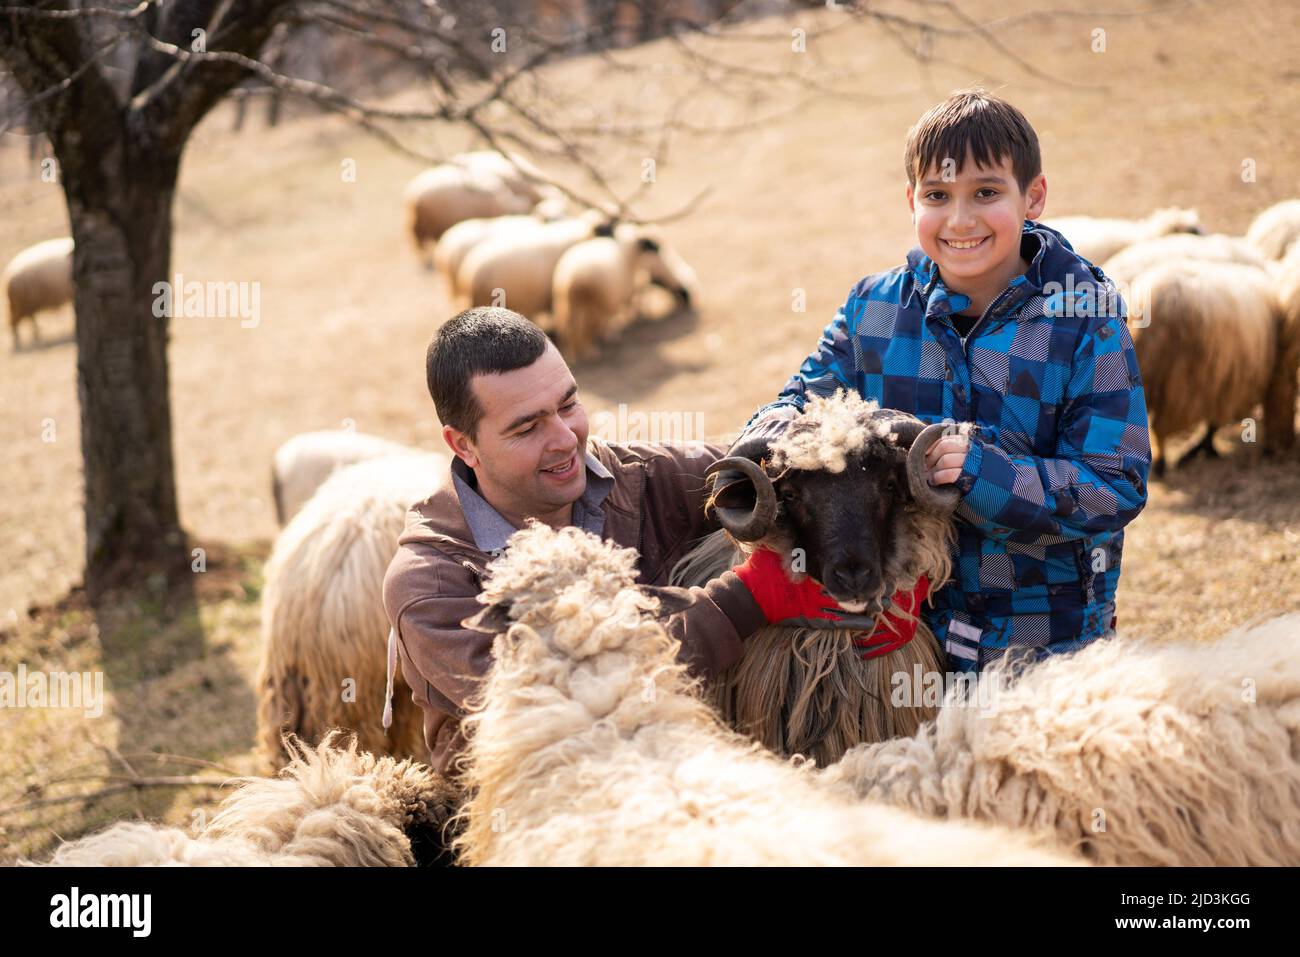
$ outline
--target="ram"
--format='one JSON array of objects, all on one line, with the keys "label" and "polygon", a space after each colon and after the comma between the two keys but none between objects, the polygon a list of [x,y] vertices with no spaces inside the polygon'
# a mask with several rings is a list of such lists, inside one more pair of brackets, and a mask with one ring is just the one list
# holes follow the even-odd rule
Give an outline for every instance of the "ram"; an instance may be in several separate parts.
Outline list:
[{"label": "ram", "polygon": [[[865,617],[850,627],[820,623],[768,625],[747,640],[742,660],[713,684],[712,699],[729,723],[781,755],[806,754],[822,765],[836,761],[850,746],[913,732],[936,711],[922,702],[895,708],[890,700],[893,674],[943,673],[942,654],[929,628],[917,620],[914,638],[885,653],[866,658],[858,645],[873,632],[896,591],[912,592],[923,575],[936,589],[949,578],[956,489],[930,487],[925,475],[924,454],[948,427],[960,431],[968,426],[929,425],[843,391],[828,399],[814,397],[771,449],[770,459],[761,463],[742,456],[720,460],[708,471],[721,474],[711,500],[724,530],[705,539],[673,570],[675,584],[699,585],[742,561],[748,551],[761,546],[776,551],[793,574],[810,573],[849,613]],[[920,607],[900,612],[916,619]]]}]

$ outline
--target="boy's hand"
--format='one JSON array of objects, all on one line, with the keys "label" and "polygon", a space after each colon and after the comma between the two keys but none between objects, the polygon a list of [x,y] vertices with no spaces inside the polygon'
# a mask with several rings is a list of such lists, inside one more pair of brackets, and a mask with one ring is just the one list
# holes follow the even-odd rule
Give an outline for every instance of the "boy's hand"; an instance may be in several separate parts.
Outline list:
[{"label": "boy's hand", "polygon": [[931,446],[926,455],[927,477],[931,485],[952,484],[960,476],[970,445],[968,437],[963,435],[948,435],[942,437]]}]

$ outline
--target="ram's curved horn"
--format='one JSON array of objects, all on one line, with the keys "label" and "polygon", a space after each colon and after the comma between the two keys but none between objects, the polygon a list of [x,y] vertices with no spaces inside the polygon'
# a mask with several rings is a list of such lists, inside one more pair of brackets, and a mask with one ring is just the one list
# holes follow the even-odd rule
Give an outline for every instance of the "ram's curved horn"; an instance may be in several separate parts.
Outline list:
[{"label": "ram's curved horn", "polygon": [[[776,511],[776,496],[772,481],[760,465],[745,457],[734,456],[721,459],[711,465],[705,473],[705,477],[728,471],[739,472],[742,477],[724,487],[716,487],[712,500],[714,509],[723,527],[737,540],[748,542],[760,539],[769,531],[775,519]],[[740,485],[752,487],[754,495],[753,507],[741,507],[723,503],[722,497],[732,498]]]},{"label": "ram's curved horn", "polygon": [[923,509],[940,514],[949,514],[955,510],[960,500],[960,493],[954,485],[931,486],[927,480],[925,457],[930,447],[944,435],[948,426],[942,423],[928,425],[910,420],[896,424],[892,431],[899,437],[900,443],[909,449],[906,466],[909,486],[914,499]]}]

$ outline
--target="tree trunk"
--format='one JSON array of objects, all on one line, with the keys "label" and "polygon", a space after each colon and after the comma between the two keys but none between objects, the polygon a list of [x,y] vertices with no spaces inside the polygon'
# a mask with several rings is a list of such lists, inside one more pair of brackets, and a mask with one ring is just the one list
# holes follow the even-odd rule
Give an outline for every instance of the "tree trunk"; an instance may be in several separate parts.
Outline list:
[{"label": "tree trunk", "polygon": [[79,172],[63,181],[75,245],[74,262],[78,385],[85,484],[86,590],[94,597],[111,587],[138,583],[160,571],[172,582],[190,573],[184,535],[179,524],[174,477],[168,362],[169,319],[152,315],[155,282],[170,282],[171,214],[180,158],[134,148],[125,133],[115,148],[95,157],[84,155],[61,167]]}]

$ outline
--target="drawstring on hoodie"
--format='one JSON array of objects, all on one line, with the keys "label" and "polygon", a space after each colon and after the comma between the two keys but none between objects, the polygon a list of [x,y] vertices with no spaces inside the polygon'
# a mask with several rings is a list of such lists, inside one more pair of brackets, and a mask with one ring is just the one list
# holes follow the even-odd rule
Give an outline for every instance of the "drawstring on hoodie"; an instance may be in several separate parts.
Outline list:
[{"label": "drawstring on hoodie", "polygon": [[392,723],[393,713],[392,705],[395,673],[397,664],[397,637],[395,629],[390,628],[387,651],[386,695],[382,718],[382,724],[386,734]]}]

